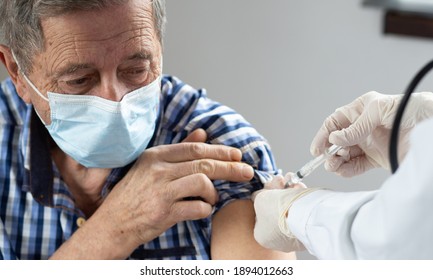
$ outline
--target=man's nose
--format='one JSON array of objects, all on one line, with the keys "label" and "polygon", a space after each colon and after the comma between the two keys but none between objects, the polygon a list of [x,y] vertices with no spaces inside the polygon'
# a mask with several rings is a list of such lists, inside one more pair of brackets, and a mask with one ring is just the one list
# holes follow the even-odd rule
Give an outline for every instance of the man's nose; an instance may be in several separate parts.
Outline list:
[{"label": "man's nose", "polygon": [[118,102],[122,100],[125,95],[129,92],[129,89],[122,83],[116,79],[107,79],[102,82],[101,86],[101,90],[98,95],[103,98],[109,100]]}]

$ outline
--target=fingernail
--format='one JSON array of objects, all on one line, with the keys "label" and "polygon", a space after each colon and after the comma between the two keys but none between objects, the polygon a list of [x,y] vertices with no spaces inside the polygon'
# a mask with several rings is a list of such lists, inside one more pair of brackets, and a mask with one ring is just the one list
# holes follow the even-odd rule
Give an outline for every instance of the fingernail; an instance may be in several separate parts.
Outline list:
[{"label": "fingernail", "polygon": [[230,156],[231,160],[240,161],[242,158],[242,152],[240,150],[236,149],[232,149],[230,152]]},{"label": "fingernail", "polygon": [[246,178],[252,178],[254,174],[253,168],[252,167],[248,165],[244,165],[242,168],[242,175]]}]

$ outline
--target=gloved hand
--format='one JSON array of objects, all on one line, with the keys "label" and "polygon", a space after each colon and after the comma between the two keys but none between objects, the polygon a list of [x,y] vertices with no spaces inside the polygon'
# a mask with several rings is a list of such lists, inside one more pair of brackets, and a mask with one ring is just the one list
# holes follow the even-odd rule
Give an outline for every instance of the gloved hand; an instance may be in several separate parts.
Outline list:
[{"label": "gloved hand", "polygon": [[294,202],[301,197],[317,189],[306,188],[304,184],[298,184],[291,188],[284,189],[284,179],[281,175],[276,177],[269,183],[265,184],[265,189],[256,192],[253,196],[255,212],[256,212],[256,223],[254,229],[254,236],[257,242],[264,247],[275,250],[287,252],[304,250],[305,248],[301,242],[292,234],[286,222],[289,209]]},{"label": "gloved hand", "polygon": [[[338,109],[325,120],[312,142],[310,151],[315,156],[321,155],[325,149],[333,144],[345,147],[325,163],[325,169],[345,177],[355,176],[375,167],[390,169],[388,148],[392,126],[402,95],[386,95],[375,92],[368,92],[351,103]],[[399,163],[403,159],[409,148],[409,133],[414,126],[421,121],[433,115],[433,93],[426,92],[412,94],[403,116],[400,128],[398,151]]]}]

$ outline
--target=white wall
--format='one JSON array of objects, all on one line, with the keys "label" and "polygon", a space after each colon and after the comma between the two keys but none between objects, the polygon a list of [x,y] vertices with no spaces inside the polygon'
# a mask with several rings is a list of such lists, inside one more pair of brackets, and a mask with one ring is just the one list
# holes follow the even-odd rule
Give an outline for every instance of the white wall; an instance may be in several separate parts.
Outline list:
[{"label": "white wall", "polygon": [[[164,72],[175,75],[194,86],[206,88],[210,97],[237,110],[261,132],[270,142],[280,168],[284,171],[294,171],[311,158],[309,151],[310,142],[324,119],[338,107],[351,101],[363,93],[372,90],[390,94],[401,93],[416,71],[433,57],[433,40],[382,35],[382,11],[361,7],[361,1],[334,0],[330,1],[295,0],[271,0],[265,1],[235,0],[167,0],[168,21],[164,60]],[[380,185],[389,173],[382,170],[371,171],[362,176],[350,179],[339,178],[320,169],[304,181],[308,185],[350,190],[373,189]],[[433,73],[421,85],[419,90],[431,90],[433,85]],[[301,258],[310,258],[309,254],[300,254]]]}]

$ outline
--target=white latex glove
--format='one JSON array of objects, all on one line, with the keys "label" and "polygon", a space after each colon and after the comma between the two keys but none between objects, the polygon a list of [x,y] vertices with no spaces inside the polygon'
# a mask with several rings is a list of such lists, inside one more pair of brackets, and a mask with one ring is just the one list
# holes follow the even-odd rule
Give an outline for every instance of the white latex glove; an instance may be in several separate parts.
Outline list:
[{"label": "white latex glove", "polygon": [[256,216],[256,223],[254,229],[254,236],[257,242],[264,247],[275,250],[287,252],[304,250],[305,248],[301,242],[292,234],[286,222],[290,206],[299,198],[317,189],[306,188],[304,184],[298,184],[291,188],[283,189],[285,180],[281,175],[275,177],[273,180],[265,185],[265,189],[258,191],[253,195],[254,205]]},{"label": "white latex glove", "polygon": [[[351,103],[338,109],[325,120],[312,142],[310,151],[315,156],[321,155],[325,149],[333,144],[345,147],[325,163],[325,169],[345,177],[355,176],[375,167],[380,167],[390,170],[388,151],[391,131],[393,123],[402,95],[386,95],[375,92],[368,92]],[[433,93],[426,92],[412,94],[403,116],[400,128],[398,151],[399,163],[403,159],[409,147],[409,133],[416,124],[425,119],[433,116]]]}]

